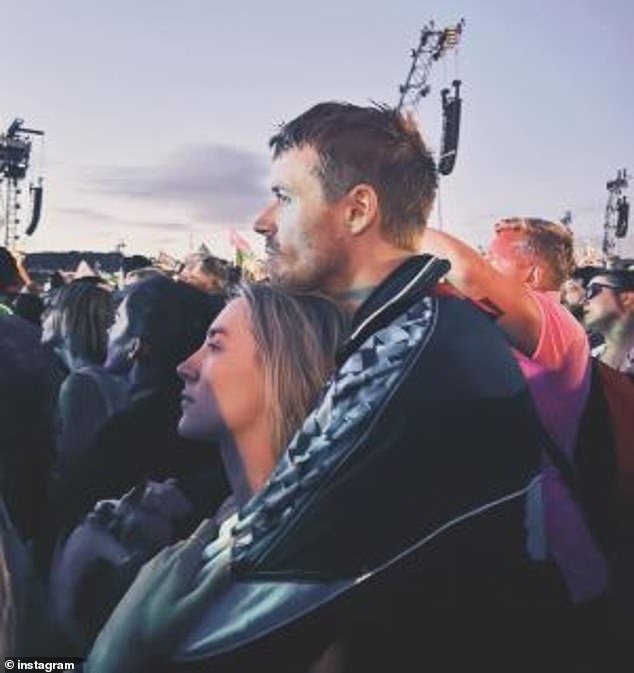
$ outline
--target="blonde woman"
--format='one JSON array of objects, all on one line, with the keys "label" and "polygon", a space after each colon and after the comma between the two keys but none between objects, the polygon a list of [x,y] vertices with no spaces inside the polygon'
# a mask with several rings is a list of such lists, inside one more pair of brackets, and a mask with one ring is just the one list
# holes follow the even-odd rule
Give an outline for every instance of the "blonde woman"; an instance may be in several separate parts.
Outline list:
[{"label": "blonde woman", "polygon": [[313,405],[316,396],[334,365],[335,350],[343,337],[345,324],[341,313],[330,300],[314,295],[293,295],[270,286],[256,285],[244,287],[237,298],[231,301],[210,327],[205,342],[200,349],[178,367],[178,373],[184,383],[182,398],[183,413],[178,432],[187,438],[199,440],[215,439],[219,445],[236,504],[241,505],[264,485],[280,454]]},{"label": "blonde woman", "polygon": [[[232,498],[215,517],[215,525],[220,524],[264,486],[281,453],[313,405],[319,392],[335,365],[335,353],[347,334],[346,320],[335,304],[321,296],[289,293],[268,285],[245,286],[213,322],[200,349],[177,368],[184,383],[182,395],[183,414],[178,433],[190,439],[215,439],[218,443],[232,489]],[[213,598],[216,583],[222,587],[223,577],[215,575],[190,593],[192,582],[205,561],[201,557],[202,546],[216,535],[214,523],[206,521],[189,540],[164,550],[146,565],[103,629],[90,656],[89,670],[94,673],[152,670],[159,663],[164,664],[190,626]],[[219,553],[227,553],[219,541]]]}]

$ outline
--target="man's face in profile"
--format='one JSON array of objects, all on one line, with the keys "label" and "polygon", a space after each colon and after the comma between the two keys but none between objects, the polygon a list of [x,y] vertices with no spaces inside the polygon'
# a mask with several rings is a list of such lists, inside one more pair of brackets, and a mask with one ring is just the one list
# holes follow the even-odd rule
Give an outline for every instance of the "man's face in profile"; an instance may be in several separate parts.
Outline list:
[{"label": "man's face in profile", "polygon": [[523,232],[511,229],[502,229],[495,234],[485,256],[488,262],[503,276],[525,283],[530,275],[532,265],[531,260],[532,254],[527,247],[526,237]]},{"label": "man's face in profile", "polygon": [[609,329],[615,322],[619,320],[624,312],[624,308],[620,300],[617,285],[608,275],[595,275],[588,283],[586,289],[586,299],[584,307],[584,323],[587,329],[600,332]]},{"label": "man's face in profile", "polygon": [[346,264],[346,240],[342,216],[343,212],[342,199],[331,204],[326,201],[318,173],[319,157],[311,147],[291,148],[282,154],[273,162],[271,188],[273,200],[256,219],[254,230],[266,237],[266,250],[268,258],[268,268],[271,279],[286,286],[310,290],[328,291],[333,285],[333,279],[341,273]]}]

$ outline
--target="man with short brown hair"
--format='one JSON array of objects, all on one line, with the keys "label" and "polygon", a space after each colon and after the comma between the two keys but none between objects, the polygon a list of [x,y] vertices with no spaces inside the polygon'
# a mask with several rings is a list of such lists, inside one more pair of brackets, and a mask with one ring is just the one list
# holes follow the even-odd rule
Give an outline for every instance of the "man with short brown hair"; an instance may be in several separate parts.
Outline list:
[{"label": "man with short brown hair", "polygon": [[[175,660],[201,670],[219,669],[305,671],[335,640],[344,646],[339,671],[350,673],[421,670],[455,672],[471,669],[501,672],[565,671],[575,651],[563,634],[570,617],[568,599],[557,568],[547,554],[541,494],[541,436],[527,385],[498,328],[470,303],[443,293],[436,285],[449,266],[431,255],[417,255],[435,194],[437,175],[432,155],[413,125],[395,109],[330,102],[317,105],[283,126],[273,139],[272,196],[253,226],[265,238],[272,280],[288,287],[321,291],[337,299],[352,313],[352,331],[329,382],[262,489],[242,508],[237,522],[201,553],[195,544],[176,549],[185,577],[156,564],[150,571],[158,585],[174,587],[172,604],[157,610],[143,596],[143,577],[129,592],[92,651],[93,672],[112,671],[107,659],[118,659],[155,629],[158,649],[181,641]],[[204,617],[196,609],[207,601]]]}]

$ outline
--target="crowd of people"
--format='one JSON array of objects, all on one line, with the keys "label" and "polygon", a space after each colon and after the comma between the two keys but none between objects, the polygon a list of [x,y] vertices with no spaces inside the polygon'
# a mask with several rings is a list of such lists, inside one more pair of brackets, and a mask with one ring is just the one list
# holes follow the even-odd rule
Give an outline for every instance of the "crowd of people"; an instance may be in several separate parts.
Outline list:
[{"label": "crowd of people", "polygon": [[634,268],[577,266],[572,232],[562,224],[535,217],[511,217],[492,224],[492,241],[485,256],[457,238],[427,225],[437,186],[435,161],[413,122],[389,107],[319,103],[286,125],[272,138],[272,197],[253,225],[266,240],[267,279],[248,283],[214,257],[195,256],[176,274],[152,266],[130,271],[119,288],[97,275],[73,279],[40,294],[8,250],[0,249],[0,655],[79,656],[90,673],[158,671],[283,671],[323,673],[382,671],[510,671],[605,672],[634,670],[628,635],[634,612]]}]

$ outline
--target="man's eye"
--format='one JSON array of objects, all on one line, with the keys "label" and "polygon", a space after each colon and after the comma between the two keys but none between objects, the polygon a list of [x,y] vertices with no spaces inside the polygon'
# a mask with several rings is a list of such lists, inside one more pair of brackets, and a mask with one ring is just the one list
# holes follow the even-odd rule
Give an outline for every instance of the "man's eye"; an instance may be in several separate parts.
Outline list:
[{"label": "man's eye", "polygon": [[278,192],[276,195],[278,202],[283,204],[287,204],[291,202],[291,200],[289,196],[283,193]]},{"label": "man's eye", "polygon": [[216,352],[221,350],[220,346],[217,342],[213,341],[209,341],[208,340],[207,345],[212,351]]}]

